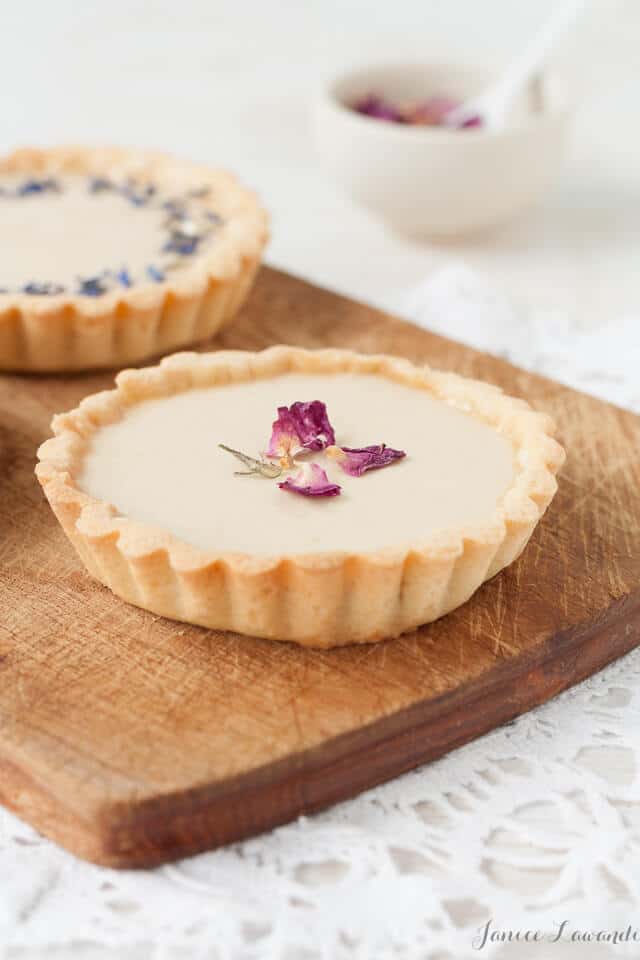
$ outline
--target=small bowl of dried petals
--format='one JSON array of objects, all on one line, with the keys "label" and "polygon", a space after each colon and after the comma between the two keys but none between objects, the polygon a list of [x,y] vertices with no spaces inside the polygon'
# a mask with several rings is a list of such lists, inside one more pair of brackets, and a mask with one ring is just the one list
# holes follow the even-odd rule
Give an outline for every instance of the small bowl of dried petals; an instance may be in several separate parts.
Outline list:
[{"label": "small bowl of dried petals", "polygon": [[471,115],[461,127],[448,126],[447,115],[486,88],[495,77],[495,71],[452,63],[390,65],[357,69],[337,77],[324,89],[316,104],[314,120],[316,146],[323,168],[358,201],[402,233],[414,236],[453,237],[485,230],[501,225],[532,204],[551,182],[561,166],[569,124],[569,106],[558,89],[556,78],[546,73],[538,77],[513,105],[503,127],[488,126],[481,115]]}]

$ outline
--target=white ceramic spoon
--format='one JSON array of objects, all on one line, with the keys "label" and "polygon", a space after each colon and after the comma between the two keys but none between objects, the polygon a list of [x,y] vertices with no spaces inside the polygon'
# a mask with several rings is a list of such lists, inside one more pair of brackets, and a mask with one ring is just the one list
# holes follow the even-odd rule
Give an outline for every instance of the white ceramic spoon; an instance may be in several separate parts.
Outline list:
[{"label": "white ceramic spoon", "polygon": [[459,128],[469,124],[479,117],[484,128],[497,129],[504,126],[510,108],[514,100],[537,73],[560,37],[569,28],[588,0],[562,0],[555,8],[550,17],[533,37],[523,53],[509,65],[499,79],[480,95],[463,103],[445,115],[443,126]]}]

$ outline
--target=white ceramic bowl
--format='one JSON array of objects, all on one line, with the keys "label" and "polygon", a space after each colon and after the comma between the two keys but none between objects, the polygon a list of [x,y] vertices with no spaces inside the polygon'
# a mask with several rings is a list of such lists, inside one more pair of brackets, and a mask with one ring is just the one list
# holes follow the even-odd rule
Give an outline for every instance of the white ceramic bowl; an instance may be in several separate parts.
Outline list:
[{"label": "white ceramic bowl", "polygon": [[546,76],[513,110],[505,129],[494,131],[478,128],[451,130],[440,127],[418,127],[385,122],[358,114],[349,106],[368,93],[377,93],[394,102],[418,101],[438,92],[462,100],[484,89],[494,77],[491,70],[448,63],[390,65],[358,69],[335,78],[319,97],[314,114],[315,139],[323,167],[359,202],[401,232],[413,235],[449,237],[484,230],[504,223],[535,201],[560,168],[567,136],[569,113],[552,77]]}]

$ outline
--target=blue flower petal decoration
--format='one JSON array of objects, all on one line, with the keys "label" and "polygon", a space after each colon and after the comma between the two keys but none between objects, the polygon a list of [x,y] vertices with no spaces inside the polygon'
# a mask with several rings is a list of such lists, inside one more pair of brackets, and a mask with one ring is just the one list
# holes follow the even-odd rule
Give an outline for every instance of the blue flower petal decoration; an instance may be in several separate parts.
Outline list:
[{"label": "blue flower petal decoration", "polygon": [[150,279],[157,283],[164,282],[165,278],[164,272],[153,265],[149,265],[146,269],[146,272]]},{"label": "blue flower petal decoration", "polygon": [[167,242],[163,247],[163,252],[173,252],[185,256],[192,255],[197,250],[201,237],[197,235],[193,236],[176,231],[171,236]]},{"label": "blue flower petal decoration", "polygon": [[108,292],[109,288],[108,283],[104,275],[99,275],[87,278],[79,278],[79,285],[78,292],[80,295],[96,297]]},{"label": "blue flower petal decoration", "polygon": [[132,181],[128,181],[122,189],[123,194],[133,206],[144,206],[156,195],[156,188],[153,184],[139,185]]},{"label": "blue flower petal decoration", "polygon": [[113,190],[115,186],[108,178],[102,177],[91,177],[89,180],[89,189],[90,193],[100,193]]},{"label": "blue flower petal decoration", "polygon": [[[212,193],[208,185],[193,189],[176,196],[162,197],[154,184],[129,178],[125,181],[114,180],[102,175],[86,177],[86,188],[89,194],[99,194],[109,191],[135,207],[151,206],[156,211],[164,210],[167,214],[158,239],[159,253],[175,255],[161,260],[161,267],[151,263],[144,270],[132,274],[127,266],[110,267],[92,276],[78,278],[77,294],[93,297],[101,296],[118,287],[131,287],[147,278],[155,283],[163,283],[166,278],[166,271],[180,267],[184,258],[193,256],[211,235],[215,226],[223,223],[222,218],[199,201]],[[25,178],[17,187],[0,185],[0,198],[35,195],[64,190],[65,181],[52,176]],[[37,296],[57,295],[66,291],[62,284],[32,281],[14,290]],[[11,289],[0,287],[0,293],[12,293]]]},{"label": "blue flower petal decoration", "polygon": [[22,292],[26,294],[39,296],[42,295],[54,295],[62,293],[65,291],[65,286],[55,283],[40,283],[32,281],[24,286],[23,285]]},{"label": "blue flower petal decoration", "polygon": [[23,196],[46,192],[58,192],[60,188],[59,182],[54,178],[49,177],[47,178],[31,178],[23,182],[17,189],[17,196]]}]

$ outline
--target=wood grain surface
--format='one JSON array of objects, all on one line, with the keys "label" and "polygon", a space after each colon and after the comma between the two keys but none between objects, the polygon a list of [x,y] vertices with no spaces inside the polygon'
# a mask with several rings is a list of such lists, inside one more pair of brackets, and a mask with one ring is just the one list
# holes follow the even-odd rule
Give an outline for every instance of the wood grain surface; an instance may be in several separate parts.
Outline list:
[{"label": "wood grain surface", "polygon": [[0,800],[47,835],[81,856],[111,866],[147,866],[245,837],[344,798],[446,752],[558,693],[640,642],[640,418],[275,271],[264,269],[244,313],[210,347],[258,349],[279,342],[386,352],[490,380],[556,417],[568,455],[558,495],[519,562],[482,587],[469,603],[435,624],[378,645],[322,651],[210,631],[168,621],[125,604],[87,576],[45,501],[33,474],[36,447],[48,435],[51,414],[74,406],[86,394],[108,386],[113,376],[0,377]]}]

